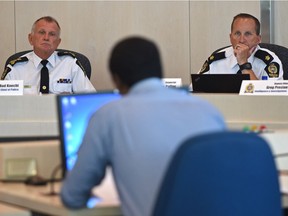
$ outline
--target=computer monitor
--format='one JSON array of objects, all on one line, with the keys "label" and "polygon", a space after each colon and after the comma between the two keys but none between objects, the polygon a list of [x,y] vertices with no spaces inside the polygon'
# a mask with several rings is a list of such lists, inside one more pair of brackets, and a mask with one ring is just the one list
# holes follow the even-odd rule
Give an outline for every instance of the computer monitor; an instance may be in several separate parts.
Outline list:
[{"label": "computer monitor", "polygon": [[63,178],[65,177],[66,173],[72,169],[77,159],[78,150],[82,142],[83,137],[85,133],[87,125],[92,114],[101,107],[106,104],[121,97],[119,93],[112,91],[108,91],[106,92],[100,92],[81,94],[61,95],[57,95],[57,105],[58,117],[61,151],[62,170]]}]

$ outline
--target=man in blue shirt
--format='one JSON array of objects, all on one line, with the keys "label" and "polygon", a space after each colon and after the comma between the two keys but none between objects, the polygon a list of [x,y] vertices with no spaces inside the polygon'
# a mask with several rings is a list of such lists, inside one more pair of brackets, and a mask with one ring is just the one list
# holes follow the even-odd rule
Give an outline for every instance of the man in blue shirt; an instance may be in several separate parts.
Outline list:
[{"label": "man in blue shirt", "polygon": [[162,68],[158,48],[152,41],[139,37],[131,37],[121,41],[113,48],[109,63],[112,78],[123,97],[106,105],[96,112],[91,118],[78,155],[78,159],[73,169],[67,176],[62,186],[61,195],[63,203],[70,208],[80,208],[85,207],[93,187],[100,184],[105,175],[106,167],[111,166],[117,189],[121,202],[122,213],[127,216],[147,216],[151,214],[157,193],[168,164],[175,151],[184,140],[191,136],[214,131],[225,130],[226,126],[223,117],[212,105],[196,96],[192,96],[181,90],[164,87],[161,80],[162,76]]}]

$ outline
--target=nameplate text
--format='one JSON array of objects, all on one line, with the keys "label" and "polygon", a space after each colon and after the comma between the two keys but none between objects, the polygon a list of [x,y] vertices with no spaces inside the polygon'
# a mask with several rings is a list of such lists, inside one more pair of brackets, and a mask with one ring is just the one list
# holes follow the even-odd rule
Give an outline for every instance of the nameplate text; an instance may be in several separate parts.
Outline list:
[{"label": "nameplate text", "polygon": [[19,95],[23,95],[23,80],[0,80],[0,95],[4,96]]},{"label": "nameplate text", "polygon": [[288,81],[284,80],[274,81],[276,80],[243,80],[239,94],[242,95],[281,95],[285,96],[288,95]]},{"label": "nameplate text", "polygon": [[164,86],[169,87],[173,87],[177,88],[182,87],[182,79],[180,78],[163,78],[162,81],[164,85]]}]

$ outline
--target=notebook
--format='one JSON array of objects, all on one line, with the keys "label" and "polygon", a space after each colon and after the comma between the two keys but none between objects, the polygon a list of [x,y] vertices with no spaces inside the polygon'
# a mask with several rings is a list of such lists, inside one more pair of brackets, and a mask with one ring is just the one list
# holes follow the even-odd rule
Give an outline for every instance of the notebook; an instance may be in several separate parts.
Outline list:
[{"label": "notebook", "polygon": [[241,86],[243,80],[249,80],[250,78],[249,74],[191,74],[192,84],[192,92],[216,93],[239,93]]},{"label": "notebook", "polygon": [[57,103],[58,119],[60,139],[60,146],[62,166],[62,177],[64,178],[67,172],[69,172],[73,167],[77,159],[77,153],[82,141],[87,125],[92,114],[101,107],[106,104],[121,97],[120,94],[112,91],[110,92],[100,92],[81,94],[61,95],[57,95]]}]

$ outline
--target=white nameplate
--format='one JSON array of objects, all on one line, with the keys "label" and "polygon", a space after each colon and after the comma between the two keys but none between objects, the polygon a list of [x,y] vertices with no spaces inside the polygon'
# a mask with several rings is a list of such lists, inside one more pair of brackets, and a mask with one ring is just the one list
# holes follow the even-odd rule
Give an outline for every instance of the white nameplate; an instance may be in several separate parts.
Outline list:
[{"label": "white nameplate", "polygon": [[0,95],[10,96],[13,95],[23,95],[23,80],[0,80]]},{"label": "white nameplate", "polygon": [[276,80],[243,80],[239,94],[242,95],[284,95],[284,96],[288,95],[288,81],[284,80],[274,81]]},{"label": "white nameplate", "polygon": [[164,86],[169,87],[175,87],[177,88],[182,87],[182,79],[180,78],[163,78],[162,81],[164,85]]}]

